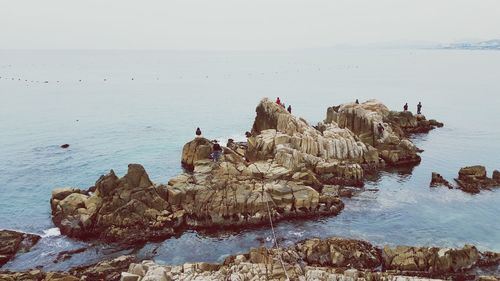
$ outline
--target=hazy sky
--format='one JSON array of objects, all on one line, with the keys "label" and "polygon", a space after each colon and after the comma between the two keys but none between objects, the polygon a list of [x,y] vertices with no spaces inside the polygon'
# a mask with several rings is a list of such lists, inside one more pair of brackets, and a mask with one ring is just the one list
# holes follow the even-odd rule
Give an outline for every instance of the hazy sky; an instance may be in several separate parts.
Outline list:
[{"label": "hazy sky", "polygon": [[465,39],[485,39],[500,38],[500,0],[300,0],[153,0],[149,1],[113,0],[0,0],[0,48],[7,49],[69,48],[74,49],[96,48],[131,49],[284,49],[333,46],[339,44],[356,44],[395,41],[426,41],[447,42]]}]

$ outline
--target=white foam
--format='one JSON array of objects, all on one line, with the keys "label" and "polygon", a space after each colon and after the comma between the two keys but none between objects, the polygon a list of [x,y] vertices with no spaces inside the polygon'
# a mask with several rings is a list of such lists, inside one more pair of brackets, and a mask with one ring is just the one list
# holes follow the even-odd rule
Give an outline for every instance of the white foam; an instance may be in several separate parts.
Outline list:
[{"label": "white foam", "polygon": [[44,234],[40,236],[46,238],[47,237],[60,236],[61,234],[60,229],[56,227],[54,228],[53,228],[46,230],[42,231],[44,232]]}]

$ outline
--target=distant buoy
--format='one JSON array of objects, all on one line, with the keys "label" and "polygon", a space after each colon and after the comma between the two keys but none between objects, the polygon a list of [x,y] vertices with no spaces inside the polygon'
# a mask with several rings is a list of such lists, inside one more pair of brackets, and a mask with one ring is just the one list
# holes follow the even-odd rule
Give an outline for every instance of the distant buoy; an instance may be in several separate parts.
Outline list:
[{"label": "distant buoy", "polygon": [[71,145],[67,144],[64,144],[60,146],[60,147],[65,149],[69,147]]}]

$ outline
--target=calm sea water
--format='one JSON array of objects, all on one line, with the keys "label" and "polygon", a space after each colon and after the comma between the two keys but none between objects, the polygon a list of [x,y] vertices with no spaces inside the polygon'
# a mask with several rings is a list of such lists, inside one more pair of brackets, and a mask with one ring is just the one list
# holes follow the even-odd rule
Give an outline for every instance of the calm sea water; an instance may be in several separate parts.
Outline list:
[{"label": "calm sea water", "polygon": [[[500,251],[500,191],[485,191],[478,195],[471,195],[455,190],[429,188],[431,171],[438,171],[451,181],[461,166],[479,164],[487,166],[489,172],[500,167],[500,82],[500,52],[488,51],[414,50],[316,50],[308,51],[244,53],[232,52],[92,51],[0,51],[0,228],[13,229],[41,234],[45,237],[28,253],[20,255],[1,269],[22,270],[39,266],[52,270],[62,270],[123,254],[133,254],[166,263],[202,261],[220,261],[227,255],[242,252],[270,241],[270,230],[266,227],[219,235],[189,232],[161,243],[152,243],[136,249],[121,249],[97,243],[84,243],[60,236],[51,221],[49,201],[52,188],[64,186],[89,187],[102,174],[112,169],[123,176],[128,163],[143,163],[153,181],[162,182],[181,172],[180,155],[183,144],[192,139],[196,127],[200,126],[207,137],[224,140],[228,138],[243,139],[243,133],[252,127],[255,107],[262,97],[279,98],[293,107],[294,113],[314,123],[324,119],[328,106],[351,101],[377,98],[393,109],[400,109],[406,101],[413,107],[422,100],[424,114],[444,122],[445,127],[414,138],[415,143],[424,150],[422,163],[411,171],[385,172],[368,182],[367,188],[378,188],[379,192],[367,191],[345,202],[347,207],[339,216],[315,221],[277,223],[276,232],[284,244],[311,237],[341,236],[365,239],[378,245],[393,244],[456,246],[472,243],[483,249]],[[53,263],[58,252],[86,246],[90,249],[63,262]],[[66,151],[58,147],[65,142],[71,145]]]}]

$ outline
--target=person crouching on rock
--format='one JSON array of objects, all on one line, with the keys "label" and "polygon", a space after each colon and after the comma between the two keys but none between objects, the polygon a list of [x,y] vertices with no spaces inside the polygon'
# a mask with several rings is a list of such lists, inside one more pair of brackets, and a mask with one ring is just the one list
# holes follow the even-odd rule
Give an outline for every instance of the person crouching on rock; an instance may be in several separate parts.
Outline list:
[{"label": "person crouching on rock", "polygon": [[197,128],[195,133],[197,138],[200,138],[202,135],[202,133],[199,127]]},{"label": "person crouching on rock", "polygon": [[287,110],[291,115],[292,112],[292,108],[290,104],[287,109]]},{"label": "person crouching on rock", "polygon": [[221,147],[215,139],[214,142],[212,149],[213,149],[212,158],[214,162],[218,162],[219,159],[221,154],[222,154],[222,149]]}]

